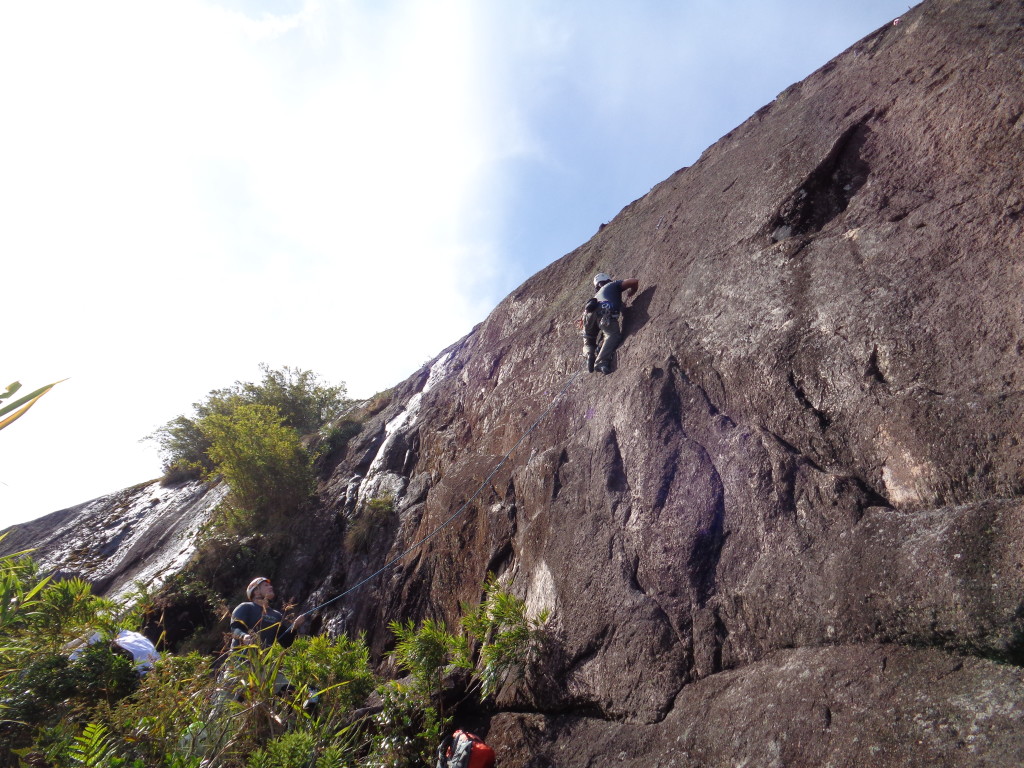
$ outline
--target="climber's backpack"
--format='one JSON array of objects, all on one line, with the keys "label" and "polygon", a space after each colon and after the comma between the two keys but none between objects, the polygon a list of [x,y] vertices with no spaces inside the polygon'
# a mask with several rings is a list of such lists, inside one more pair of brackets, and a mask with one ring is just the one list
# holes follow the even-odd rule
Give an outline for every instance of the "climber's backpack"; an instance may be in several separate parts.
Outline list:
[{"label": "climber's backpack", "polygon": [[495,762],[495,752],[476,735],[462,730],[456,730],[450,739],[445,739],[438,749],[438,757],[437,768],[494,768]]}]

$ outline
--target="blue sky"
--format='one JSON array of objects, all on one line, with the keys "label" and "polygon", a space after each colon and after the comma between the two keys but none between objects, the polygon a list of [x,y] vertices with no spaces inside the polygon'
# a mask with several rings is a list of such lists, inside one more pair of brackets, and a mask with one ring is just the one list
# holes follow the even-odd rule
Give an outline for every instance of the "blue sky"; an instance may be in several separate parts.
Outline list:
[{"label": "blue sky", "polygon": [[300,366],[363,397],[395,384],[465,333],[524,279],[585,241],[624,206],[681,167],[788,87],[870,32],[908,10],[907,0],[666,2],[471,0],[177,0],[170,4],[137,0],[38,0],[0,8],[0,243],[5,337],[0,386],[19,379],[28,389],[69,376],[26,417],[0,433],[0,525],[26,520],[158,476],[160,460],[141,438],[216,388],[259,377],[258,364]]}]

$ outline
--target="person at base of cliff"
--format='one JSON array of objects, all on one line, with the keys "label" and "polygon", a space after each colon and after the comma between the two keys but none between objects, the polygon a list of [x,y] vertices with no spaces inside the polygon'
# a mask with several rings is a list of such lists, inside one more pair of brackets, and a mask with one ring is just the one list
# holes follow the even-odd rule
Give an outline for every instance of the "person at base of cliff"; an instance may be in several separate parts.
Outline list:
[{"label": "person at base of cliff", "polygon": [[276,596],[269,578],[257,577],[250,582],[246,589],[246,595],[249,601],[240,604],[232,611],[230,629],[232,635],[231,650],[247,645],[258,645],[266,647],[276,642],[286,648],[290,646],[307,617],[301,614],[293,623],[286,622],[282,613],[269,606]]},{"label": "person at base of cliff", "polygon": [[[636,293],[639,284],[637,279],[614,280],[607,273],[598,273],[594,278],[595,295],[586,303],[580,323],[584,340],[584,348],[587,360],[588,372],[598,371],[607,375],[611,369],[611,359],[621,340],[622,335],[620,318],[623,305],[623,293],[631,297]],[[599,333],[603,333],[604,340],[598,353],[597,349],[597,341]]]},{"label": "person at base of cliff", "polygon": [[[247,602],[240,603],[232,612],[229,628],[232,636],[231,647],[232,652],[248,646],[257,646],[265,648],[276,643],[286,648],[291,645],[307,617],[302,614],[291,623],[287,622],[281,612],[271,607],[275,592],[270,580],[264,577],[256,577],[246,587]],[[278,671],[274,687],[275,693],[282,693],[290,688],[290,682]],[[307,704],[315,702],[315,694]]]}]

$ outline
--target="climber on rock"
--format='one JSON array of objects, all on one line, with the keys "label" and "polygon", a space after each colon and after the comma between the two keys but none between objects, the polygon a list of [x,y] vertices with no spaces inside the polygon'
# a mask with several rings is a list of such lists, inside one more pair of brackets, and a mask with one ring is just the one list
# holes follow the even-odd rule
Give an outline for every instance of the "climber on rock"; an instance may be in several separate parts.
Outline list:
[{"label": "climber on rock", "polygon": [[[637,279],[613,280],[611,276],[605,273],[598,273],[594,278],[595,295],[585,304],[583,316],[580,321],[589,372],[597,371],[607,374],[611,369],[611,359],[621,340],[621,313],[623,306],[622,297],[624,292],[631,297],[636,293],[639,284]],[[597,344],[599,333],[603,333],[604,339],[598,353]]]}]

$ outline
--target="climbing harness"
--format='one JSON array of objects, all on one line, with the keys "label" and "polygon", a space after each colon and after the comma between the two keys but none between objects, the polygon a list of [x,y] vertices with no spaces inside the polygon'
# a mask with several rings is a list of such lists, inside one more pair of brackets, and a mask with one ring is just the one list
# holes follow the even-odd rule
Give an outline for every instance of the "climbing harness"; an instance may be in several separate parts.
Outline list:
[{"label": "climbing harness", "polygon": [[579,376],[586,371],[585,366],[572,375],[543,412],[505,455],[484,480],[474,494],[466,501],[455,512],[432,531],[386,563],[376,571],[342,593],[306,611],[298,616],[306,616],[356,591],[392,567],[401,560],[434,537],[461,515],[471,502],[475,500],[512,454],[553,409],[557,402]]}]

